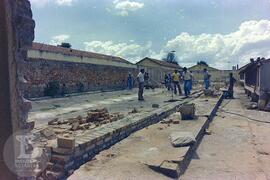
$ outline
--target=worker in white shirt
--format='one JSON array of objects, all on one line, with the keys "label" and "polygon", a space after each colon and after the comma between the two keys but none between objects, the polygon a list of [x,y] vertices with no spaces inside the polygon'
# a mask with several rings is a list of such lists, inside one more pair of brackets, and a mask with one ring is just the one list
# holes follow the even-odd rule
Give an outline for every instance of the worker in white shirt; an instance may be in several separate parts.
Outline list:
[{"label": "worker in white shirt", "polygon": [[138,93],[138,99],[139,101],[143,101],[144,100],[143,96],[144,86],[144,71],[145,73],[144,69],[141,69],[138,75],[137,74],[138,88],[139,88]]}]

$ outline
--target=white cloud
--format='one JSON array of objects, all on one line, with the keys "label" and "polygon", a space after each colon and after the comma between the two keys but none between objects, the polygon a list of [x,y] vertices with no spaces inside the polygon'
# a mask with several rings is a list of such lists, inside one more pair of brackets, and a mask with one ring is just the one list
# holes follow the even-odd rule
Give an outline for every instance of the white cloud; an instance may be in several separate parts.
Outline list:
[{"label": "white cloud", "polygon": [[166,46],[161,52],[161,54],[168,51],[175,50],[177,55],[180,60],[180,64],[187,65],[185,66],[191,65],[200,60],[205,60],[211,65],[220,68],[225,69],[230,67],[236,64],[243,65],[248,62],[251,57],[255,57],[259,56],[264,57],[270,57],[270,21],[266,20],[262,20],[260,21],[247,21],[241,24],[238,30],[234,32],[227,34],[209,34],[191,35],[185,32],[179,35],[173,39],[167,42]]},{"label": "white cloud", "polygon": [[52,38],[50,42],[51,45],[56,45],[54,46],[59,45],[63,42],[64,42],[70,38],[70,36],[66,34],[60,34],[62,35],[58,35],[53,37]]},{"label": "white cloud", "polygon": [[37,7],[42,7],[49,3],[50,2],[52,1],[50,0],[30,0],[31,5]]},{"label": "white cloud", "polygon": [[48,4],[51,3],[52,3],[56,4],[60,6],[71,6],[75,0],[30,0],[31,4],[36,7],[43,7]]},{"label": "white cloud", "polygon": [[85,50],[100,53],[116,56],[118,56],[126,59],[132,62],[136,62],[147,56],[152,56],[156,54],[152,51],[151,52],[152,42],[149,42],[145,45],[141,45],[134,43],[115,43],[112,41],[92,41],[90,42],[84,42],[85,48]]},{"label": "white cloud", "polygon": [[74,1],[75,0],[56,0],[56,4],[60,5],[71,6]]},{"label": "white cloud", "polygon": [[133,1],[126,0],[122,1],[118,0],[116,0],[112,3],[114,4],[114,9],[117,10],[117,15],[124,16],[128,16],[129,14],[129,12],[133,11],[133,12],[143,8],[144,7],[144,3],[137,2]]}]

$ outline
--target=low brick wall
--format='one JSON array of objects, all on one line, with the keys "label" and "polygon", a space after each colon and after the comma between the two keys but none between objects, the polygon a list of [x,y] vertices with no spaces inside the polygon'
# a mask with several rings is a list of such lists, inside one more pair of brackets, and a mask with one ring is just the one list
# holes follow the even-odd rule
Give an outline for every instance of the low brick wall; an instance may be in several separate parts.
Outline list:
[{"label": "low brick wall", "polygon": [[[154,124],[174,113],[183,104],[187,103],[194,99],[195,97],[187,99],[180,102],[176,102],[158,109],[157,110],[139,115],[132,115],[125,118],[103,126],[89,131],[80,136],[75,137],[75,148],[71,151],[67,151],[63,149],[59,151],[59,147],[50,147],[46,148],[51,150],[51,165],[40,176],[46,177],[46,173],[47,174],[56,170],[58,172],[50,173],[59,178],[64,178],[70,175],[73,171],[93,158],[99,152],[110,147],[116,143],[127,137],[131,134],[150,125]],[[200,96],[200,92],[196,95]]]},{"label": "low brick wall", "polygon": [[137,68],[122,67],[105,65],[99,65],[87,63],[82,63],[61,61],[57,61],[38,59],[29,59],[26,61],[25,78],[28,82],[25,88],[24,96],[27,98],[44,97],[44,90],[46,86],[49,82],[58,81],[60,85],[59,95],[65,83],[67,94],[81,92],[79,84],[83,84],[83,91],[108,90],[112,90],[123,89],[127,87],[127,78],[129,71],[135,77],[138,72]]}]

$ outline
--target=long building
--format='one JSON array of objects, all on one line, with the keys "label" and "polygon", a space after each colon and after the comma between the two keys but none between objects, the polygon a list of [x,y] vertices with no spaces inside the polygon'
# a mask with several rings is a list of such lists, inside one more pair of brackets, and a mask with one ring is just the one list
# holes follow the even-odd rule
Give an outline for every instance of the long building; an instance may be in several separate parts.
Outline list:
[{"label": "long building", "polygon": [[25,78],[28,82],[26,88],[25,97],[29,98],[46,96],[46,90],[50,84],[58,84],[59,88],[58,93],[61,94],[62,90],[65,89],[65,93],[73,93],[98,90],[113,90],[126,88],[126,80],[128,73],[132,73],[135,77],[138,71],[137,66],[122,58],[84,51],[38,43],[33,43],[32,47],[28,52],[27,67],[25,70]]},{"label": "long building", "polygon": [[203,80],[203,72],[206,68],[211,75],[211,81],[216,82],[224,82],[228,81],[229,73],[233,73],[234,76],[237,80],[238,78],[238,76],[237,71],[231,70],[220,70],[204,64],[198,64],[193,66],[189,68],[188,69],[193,72],[194,80],[197,82],[202,82]]},{"label": "long building", "polygon": [[256,59],[258,60],[251,59],[251,62],[239,69],[239,72],[240,78],[244,86],[246,92],[252,99],[253,100],[260,100],[259,103],[260,108],[263,109],[263,107],[270,97],[270,79],[269,81],[270,73],[270,59],[258,58]]},{"label": "long building", "polygon": [[177,64],[169,63],[165,61],[155,59],[147,57],[145,57],[145,58],[136,63],[139,67],[139,68],[141,67],[145,68],[146,72],[150,73],[149,74],[151,83],[158,85],[160,85],[164,82],[164,78],[165,74],[172,73],[176,70],[181,71],[182,69],[182,67]]}]

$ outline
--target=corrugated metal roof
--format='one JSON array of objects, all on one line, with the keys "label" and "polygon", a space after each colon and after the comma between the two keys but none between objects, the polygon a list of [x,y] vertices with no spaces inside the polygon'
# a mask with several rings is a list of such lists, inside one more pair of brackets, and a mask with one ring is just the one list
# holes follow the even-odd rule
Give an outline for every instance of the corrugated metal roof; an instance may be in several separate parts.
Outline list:
[{"label": "corrugated metal roof", "polygon": [[249,63],[245,65],[239,69],[239,74],[243,73],[247,71],[251,68],[259,65],[259,63],[263,64],[264,63],[270,63],[270,59],[256,59],[258,60]]},{"label": "corrugated metal roof", "polygon": [[47,52],[60,53],[65,55],[74,56],[87,57],[92,58],[109,60],[114,61],[121,62],[125,63],[132,64],[132,63],[120,57],[107,55],[96,53],[85,51],[77,50],[69,48],[65,48],[60,46],[56,46],[45,44],[33,42],[32,49],[33,50],[45,51]]}]

